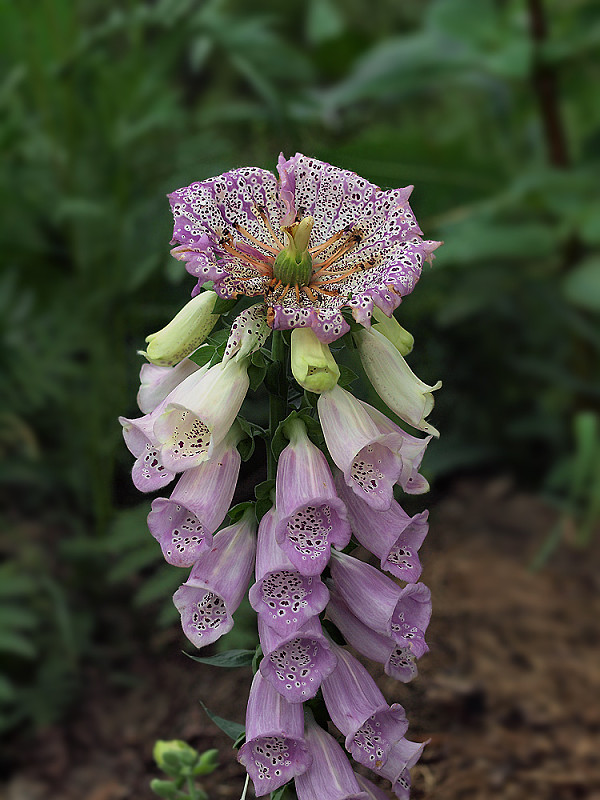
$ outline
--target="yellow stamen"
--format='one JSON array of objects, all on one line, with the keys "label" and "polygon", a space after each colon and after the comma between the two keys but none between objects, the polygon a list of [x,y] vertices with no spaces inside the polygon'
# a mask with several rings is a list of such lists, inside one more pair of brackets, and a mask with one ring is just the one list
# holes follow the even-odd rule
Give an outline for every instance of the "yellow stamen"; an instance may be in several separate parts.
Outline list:
[{"label": "yellow stamen", "polygon": [[235,224],[235,229],[246,238],[260,247],[267,250],[276,256],[279,251],[269,245],[265,244],[259,240],[255,237],[239,224]]},{"label": "yellow stamen", "polygon": [[260,218],[268,231],[271,235],[273,239],[280,249],[284,249],[284,245],[276,234],[272,227],[269,219],[264,208],[265,207],[255,206],[252,209],[256,216]]},{"label": "yellow stamen", "polygon": [[334,277],[329,278],[327,273],[320,277],[325,277],[325,279],[322,283],[326,285],[338,282],[342,280],[350,275],[362,270],[362,266],[359,265],[352,268],[346,270],[340,273],[331,273]]},{"label": "yellow stamen", "polygon": [[348,231],[341,230],[332,236],[325,242],[313,248],[309,248],[309,252],[314,256],[320,253],[336,241],[344,236],[350,235]]},{"label": "yellow stamen", "polygon": [[360,238],[353,237],[351,241],[345,243],[325,261],[314,265],[319,268],[313,273],[313,278],[317,276],[326,269],[333,263],[351,250],[360,242]]},{"label": "yellow stamen", "polygon": [[222,240],[219,244],[226,252],[257,268],[260,274],[265,277],[272,277],[272,269],[270,265],[264,262],[260,262],[254,259],[250,256],[237,250],[235,247]]}]

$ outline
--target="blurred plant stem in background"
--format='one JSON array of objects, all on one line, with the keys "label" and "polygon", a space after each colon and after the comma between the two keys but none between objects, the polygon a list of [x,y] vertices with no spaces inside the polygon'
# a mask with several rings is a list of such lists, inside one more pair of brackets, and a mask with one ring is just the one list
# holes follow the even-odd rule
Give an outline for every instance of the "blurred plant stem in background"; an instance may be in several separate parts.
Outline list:
[{"label": "blurred plant stem in background", "polygon": [[[95,631],[110,629],[117,646],[125,645],[127,627],[111,628],[107,594],[138,604],[154,602],[180,581],[177,570],[160,564],[160,550],[146,540],[146,505],[132,508],[127,456],[116,420],[134,394],[132,354],[179,309],[182,285],[194,283],[168,254],[171,224],[166,192],[246,163],[273,169],[278,152],[300,150],[357,172],[385,187],[418,184],[411,202],[429,236],[447,241],[419,288],[398,310],[397,317],[428,350],[423,380],[443,378],[445,390],[436,407],[436,424],[446,432],[425,468],[439,477],[477,468],[513,473],[524,486],[572,498],[579,516],[589,513],[591,483],[585,480],[571,493],[565,471],[598,418],[600,401],[600,199],[600,107],[597,102],[600,9],[592,0],[515,0],[473,3],[469,0],[385,1],[368,8],[358,0],[292,0],[284,9],[274,0],[259,0],[250,7],[239,0],[161,0],[108,5],[98,0],[0,0],[2,185],[0,309],[1,367],[0,484],[7,534],[2,546],[8,569],[25,576],[6,596],[10,609],[29,596],[34,610],[20,620],[7,615],[9,634],[0,640],[8,678],[0,687],[9,726],[19,705],[22,717],[40,721],[39,703],[23,701],[26,693],[61,679],[63,636],[47,636],[48,630],[70,631],[70,671],[78,666]],[[29,583],[45,563],[61,602],[40,603]],[[259,421],[266,411],[257,404],[246,415]],[[46,655],[43,670],[33,658],[42,646]],[[164,295],[165,273],[174,290]]]}]

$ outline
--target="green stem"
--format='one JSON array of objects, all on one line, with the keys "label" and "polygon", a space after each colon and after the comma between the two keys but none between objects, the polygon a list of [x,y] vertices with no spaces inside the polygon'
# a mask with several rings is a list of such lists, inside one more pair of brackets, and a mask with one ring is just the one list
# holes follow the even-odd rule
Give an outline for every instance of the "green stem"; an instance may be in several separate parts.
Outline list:
[{"label": "green stem", "polygon": [[269,439],[267,447],[267,479],[275,479],[276,475],[277,462],[273,455],[270,444],[280,422],[286,418],[288,414],[287,391],[287,355],[286,348],[281,331],[273,331],[272,336],[271,356],[274,362],[279,368],[276,391],[270,391],[269,410]]}]

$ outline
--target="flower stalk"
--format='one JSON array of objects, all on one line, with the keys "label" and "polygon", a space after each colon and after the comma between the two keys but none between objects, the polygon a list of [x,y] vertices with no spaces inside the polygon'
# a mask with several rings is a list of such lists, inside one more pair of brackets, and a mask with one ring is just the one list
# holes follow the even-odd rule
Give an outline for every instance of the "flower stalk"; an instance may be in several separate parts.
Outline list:
[{"label": "flower stalk", "polygon": [[[141,491],[155,491],[178,479],[169,496],[154,499],[147,523],[168,564],[191,571],[173,597],[187,639],[199,649],[213,643],[234,626],[234,614],[246,595],[257,616],[258,646],[255,652],[233,650],[207,659],[238,667],[251,656],[254,673],[247,706],[245,732],[234,745],[259,798],[294,782],[298,800],[379,800],[381,790],[353,772],[349,757],[390,781],[397,797],[408,798],[411,768],[425,745],[405,739],[408,721],[400,703],[390,704],[352,650],[383,665],[386,674],[405,684],[417,675],[416,661],[429,650],[424,638],[431,612],[431,592],[420,579],[422,569],[418,553],[428,530],[426,510],[409,517],[398,500],[399,492],[415,495],[428,491],[427,478],[419,472],[426,447],[438,431],[427,421],[439,383],[430,386],[419,379],[404,361],[415,341],[392,315],[439,243],[424,240],[408,203],[412,187],[383,191],[357,175],[299,154],[277,162],[278,177],[262,169],[244,168],[179,189],[170,195],[174,224],[172,253],[198,281],[190,301],[161,331],[150,336],[138,399],[143,417],[121,419],[125,443],[135,458],[132,480]],[[353,337],[366,373],[380,399],[418,435],[409,432],[340,384],[340,370],[328,344],[351,344]],[[257,501],[232,506],[242,459],[250,457],[256,435],[265,439],[267,481],[256,489]],[[264,383],[270,401],[267,431],[247,421],[246,393]],[[215,309],[233,308],[241,294],[248,298],[227,331]],[[379,569],[347,551],[350,542],[362,544],[379,562]],[[185,761],[188,747],[171,742],[167,759]],[[194,773],[180,773],[176,790],[186,785],[192,798]],[[326,731],[328,720],[336,726],[346,750]]]}]

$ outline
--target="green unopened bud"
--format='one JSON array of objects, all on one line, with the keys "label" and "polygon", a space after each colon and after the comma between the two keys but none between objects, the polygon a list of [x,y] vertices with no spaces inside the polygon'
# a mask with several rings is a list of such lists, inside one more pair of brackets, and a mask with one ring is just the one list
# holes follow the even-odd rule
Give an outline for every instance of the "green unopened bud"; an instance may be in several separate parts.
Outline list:
[{"label": "green unopened bud", "polygon": [[414,337],[398,323],[394,316],[389,317],[382,312],[380,308],[374,307],[373,312],[376,322],[373,328],[387,338],[396,348],[403,357],[412,351],[414,344]]},{"label": "green unopened bud", "polygon": [[198,752],[188,744],[181,740],[157,740],[153,749],[153,756],[157,766],[169,775],[176,776],[180,774],[182,767],[194,765],[199,757]]},{"label": "green unopened bud", "polygon": [[174,366],[197,349],[204,341],[210,333],[220,316],[212,313],[217,297],[216,293],[205,290],[189,301],[163,329],[146,337],[148,346],[145,354],[149,361],[159,366]]},{"label": "green unopened bud", "polygon": [[211,774],[218,766],[218,751],[215,749],[211,749],[202,753],[199,761],[197,765],[194,769],[194,776]]},{"label": "green unopened bud", "polygon": [[330,390],[337,384],[340,372],[327,344],[321,342],[311,328],[294,328],[291,335],[291,367],[294,378],[303,388],[311,392],[320,393]]},{"label": "green unopened bud", "polygon": [[307,248],[314,223],[313,217],[307,216],[300,221],[283,229],[286,240],[286,246],[277,256],[273,265],[273,276],[285,285],[297,285],[301,286],[308,285],[312,276],[312,257]]},{"label": "green unopened bud", "polygon": [[173,782],[157,779],[153,779],[150,783],[150,789],[158,796],[166,800],[170,800],[181,794]]}]

